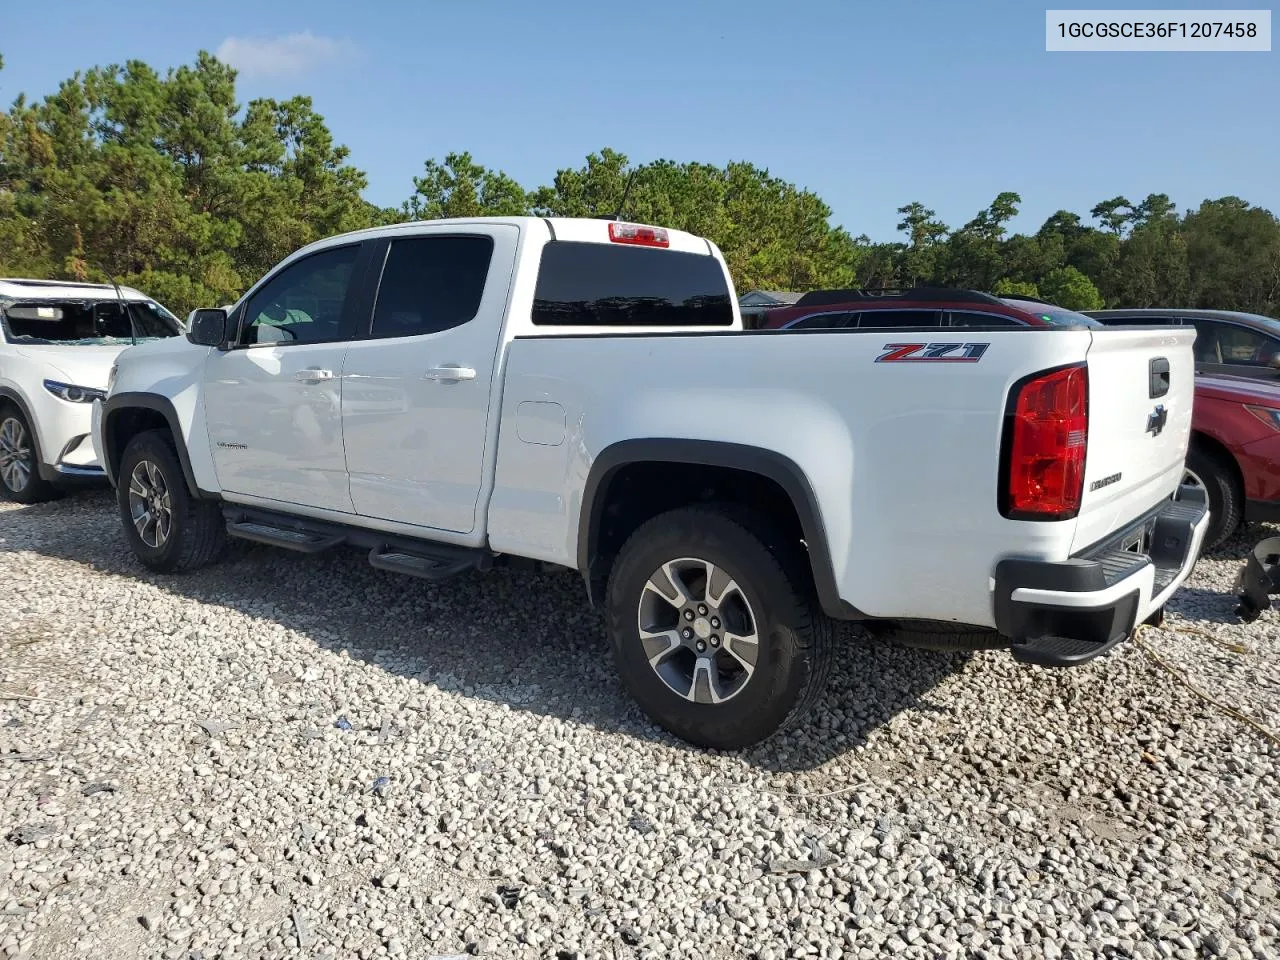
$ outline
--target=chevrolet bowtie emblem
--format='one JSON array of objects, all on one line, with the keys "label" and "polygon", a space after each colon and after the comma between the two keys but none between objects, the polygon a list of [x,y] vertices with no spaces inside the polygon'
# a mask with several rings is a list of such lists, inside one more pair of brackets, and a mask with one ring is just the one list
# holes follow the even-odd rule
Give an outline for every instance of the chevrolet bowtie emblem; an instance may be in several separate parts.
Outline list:
[{"label": "chevrolet bowtie emblem", "polygon": [[1154,436],[1158,436],[1164,428],[1167,422],[1168,416],[1167,411],[1164,405],[1157,405],[1154,410],[1150,413],[1147,420],[1146,431]]}]

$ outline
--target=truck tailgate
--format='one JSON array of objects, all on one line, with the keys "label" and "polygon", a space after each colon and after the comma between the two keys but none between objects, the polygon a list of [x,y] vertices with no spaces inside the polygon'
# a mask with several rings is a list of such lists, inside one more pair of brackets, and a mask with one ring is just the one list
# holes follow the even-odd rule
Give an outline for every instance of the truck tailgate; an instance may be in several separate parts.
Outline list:
[{"label": "truck tailgate", "polygon": [[1075,552],[1092,545],[1150,509],[1174,492],[1182,475],[1190,434],[1194,393],[1193,328],[1110,329],[1094,330],[1087,356],[1089,391],[1089,423],[1083,496],[1072,548]]}]

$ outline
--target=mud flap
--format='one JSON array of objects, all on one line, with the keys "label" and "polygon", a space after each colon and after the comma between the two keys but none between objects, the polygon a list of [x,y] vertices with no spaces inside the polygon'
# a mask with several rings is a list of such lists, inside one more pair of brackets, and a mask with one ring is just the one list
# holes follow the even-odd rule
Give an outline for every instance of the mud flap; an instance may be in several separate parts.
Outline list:
[{"label": "mud flap", "polygon": [[1263,540],[1256,545],[1247,559],[1237,581],[1239,604],[1234,612],[1245,622],[1255,622],[1265,610],[1272,609],[1271,595],[1280,593],[1280,537],[1272,537]]}]

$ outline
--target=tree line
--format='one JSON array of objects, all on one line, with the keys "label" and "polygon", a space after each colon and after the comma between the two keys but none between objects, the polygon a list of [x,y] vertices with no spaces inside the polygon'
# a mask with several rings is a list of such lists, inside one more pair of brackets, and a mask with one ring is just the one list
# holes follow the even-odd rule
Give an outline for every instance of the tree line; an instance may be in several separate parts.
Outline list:
[{"label": "tree line", "polygon": [[337,232],[407,220],[476,215],[622,216],[710,236],[722,249],[740,293],[753,288],[802,291],[821,287],[942,285],[1031,294],[1077,310],[1109,306],[1188,306],[1233,309],[1280,316],[1280,221],[1270,212],[1233,196],[1208,201],[1182,213],[1165,193],[1134,202],[1121,195],[1096,204],[1085,216],[1060,209],[1033,234],[1009,232],[1022,197],[1006,191],[964,225],[950,227],[919,201],[899,207],[901,240],[879,243],[830,223],[831,209],[816,195],[748,162],[717,164],[663,160],[638,165],[608,147],[557,173],[551,183],[531,189],[464,152],[426,161],[409,197],[398,207],[379,207],[362,198],[367,181],[306,96],[236,102],[234,69],[202,51],[194,62],[161,73],[139,60],[79,72],[38,102],[19,95],[0,116],[0,275],[117,281],[136,286],[181,314],[196,306],[229,303],[280,259],[301,245]]}]

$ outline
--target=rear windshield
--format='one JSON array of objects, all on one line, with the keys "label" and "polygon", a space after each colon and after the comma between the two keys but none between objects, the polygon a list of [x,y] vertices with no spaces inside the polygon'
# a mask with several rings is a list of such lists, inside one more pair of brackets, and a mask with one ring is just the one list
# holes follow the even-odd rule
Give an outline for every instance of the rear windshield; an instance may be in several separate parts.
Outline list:
[{"label": "rear windshield", "polygon": [[153,301],[133,301],[122,304],[116,299],[106,300],[52,300],[0,302],[0,314],[6,339],[10,342],[32,344],[89,345],[117,344],[176,336],[180,331],[180,323],[164,308]]},{"label": "rear windshield", "polygon": [[1106,326],[1095,319],[1080,313],[1048,304],[1022,300],[1001,298],[1008,305],[1030,313],[1047,323],[1057,326],[1067,326],[1100,328]]},{"label": "rear windshield", "polygon": [[733,309],[726,275],[718,259],[708,255],[623,245],[553,240],[543,248],[532,314],[533,324],[547,326],[730,326],[733,322]]}]

